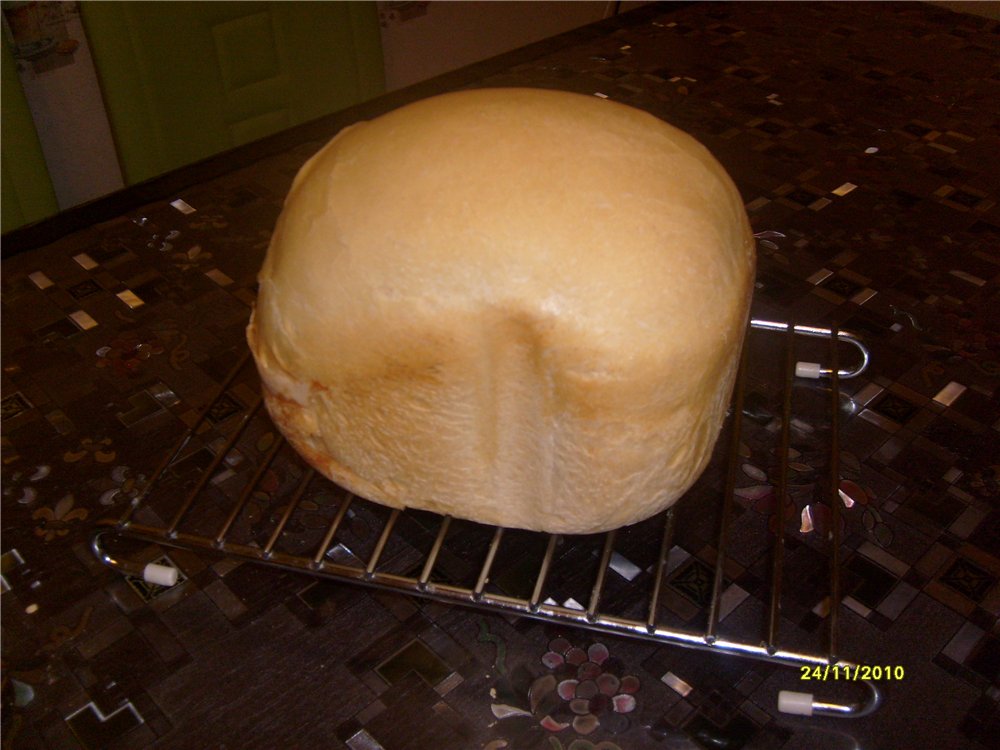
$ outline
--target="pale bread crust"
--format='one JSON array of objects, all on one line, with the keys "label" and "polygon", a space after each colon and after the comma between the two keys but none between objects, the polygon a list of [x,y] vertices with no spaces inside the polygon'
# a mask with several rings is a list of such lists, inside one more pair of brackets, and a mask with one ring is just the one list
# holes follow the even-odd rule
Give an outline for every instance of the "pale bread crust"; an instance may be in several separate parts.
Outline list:
[{"label": "pale bread crust", "polygon": [[704,471],[726,414],[746,325],[754,275],[754,243],[740,196],[722,166],[690,136],[644,112],[595,97],[532,89],[487,89],[436,96],[344,130],[303,167],[292,186],[260,274],[260,296],[247,332],[272,418],[297,450],[321,473],[363,497],[394,507],[415,507],[491,524],[562,533],[589,533],[638,522],[675,502]]}]

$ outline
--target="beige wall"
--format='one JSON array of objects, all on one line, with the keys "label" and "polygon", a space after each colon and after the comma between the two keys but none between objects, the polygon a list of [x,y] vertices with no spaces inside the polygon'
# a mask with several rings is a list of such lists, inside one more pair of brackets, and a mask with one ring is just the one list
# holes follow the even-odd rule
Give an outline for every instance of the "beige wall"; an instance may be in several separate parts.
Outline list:
[{"label": "beige wall", "polygon": [[[427,3],[379,2],[387,90],[394,90],[604,18],[613,13],[614,3],[603,0],[558,1],[542,0],[529,2],[507,1],[482,2],[474,0],[456,0],[445,2],[439,0]],[[621,12],[635,8],[645,2],[621,2]]]}]

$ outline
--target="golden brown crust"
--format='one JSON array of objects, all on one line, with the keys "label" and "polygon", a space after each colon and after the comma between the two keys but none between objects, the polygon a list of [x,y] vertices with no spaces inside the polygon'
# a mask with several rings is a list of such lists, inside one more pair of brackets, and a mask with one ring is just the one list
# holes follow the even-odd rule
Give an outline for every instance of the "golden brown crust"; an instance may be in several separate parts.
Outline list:
[{"label": "golden brown crust", "polygon": [[595,98],[549,91],[493,89],[452,94],[416,103],[342,133],[305,165],[290,192],[260,277],[260,297],[248,333],[275,422],[314,467],[361,496],[389,505],[423,508],[489,523],[567,533],[596,531],[638,521],[673,503],[706,466],[725,413],[747,317],[754,270],[753,242],[739,194],[716,161],[690,137],[645,113]]}]

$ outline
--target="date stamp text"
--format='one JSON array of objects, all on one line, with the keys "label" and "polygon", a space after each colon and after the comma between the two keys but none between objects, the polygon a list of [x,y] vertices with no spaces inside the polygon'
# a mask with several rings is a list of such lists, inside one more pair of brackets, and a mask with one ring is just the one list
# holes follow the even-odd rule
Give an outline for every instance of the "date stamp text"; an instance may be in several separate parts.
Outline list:
[{"label": "date stamp text", "polygon": [[823,665],[811,666],[805,665],[800,667],[800,680],[829,681],[878,681],[893,680],[898,681],[904,679],[905,673],[904,667],[900,665]]}]

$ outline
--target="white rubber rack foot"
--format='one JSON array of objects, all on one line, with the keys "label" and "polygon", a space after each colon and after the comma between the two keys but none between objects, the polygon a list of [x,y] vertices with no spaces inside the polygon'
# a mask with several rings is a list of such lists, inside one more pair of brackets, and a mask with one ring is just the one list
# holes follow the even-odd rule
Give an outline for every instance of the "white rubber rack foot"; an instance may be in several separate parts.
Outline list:
[{"label": "white rubber rack foot", "polygon": [[813,694],[785,690],[779,691],[778,702],[778,710],[783,713],[806,716],[813,716]]}]

